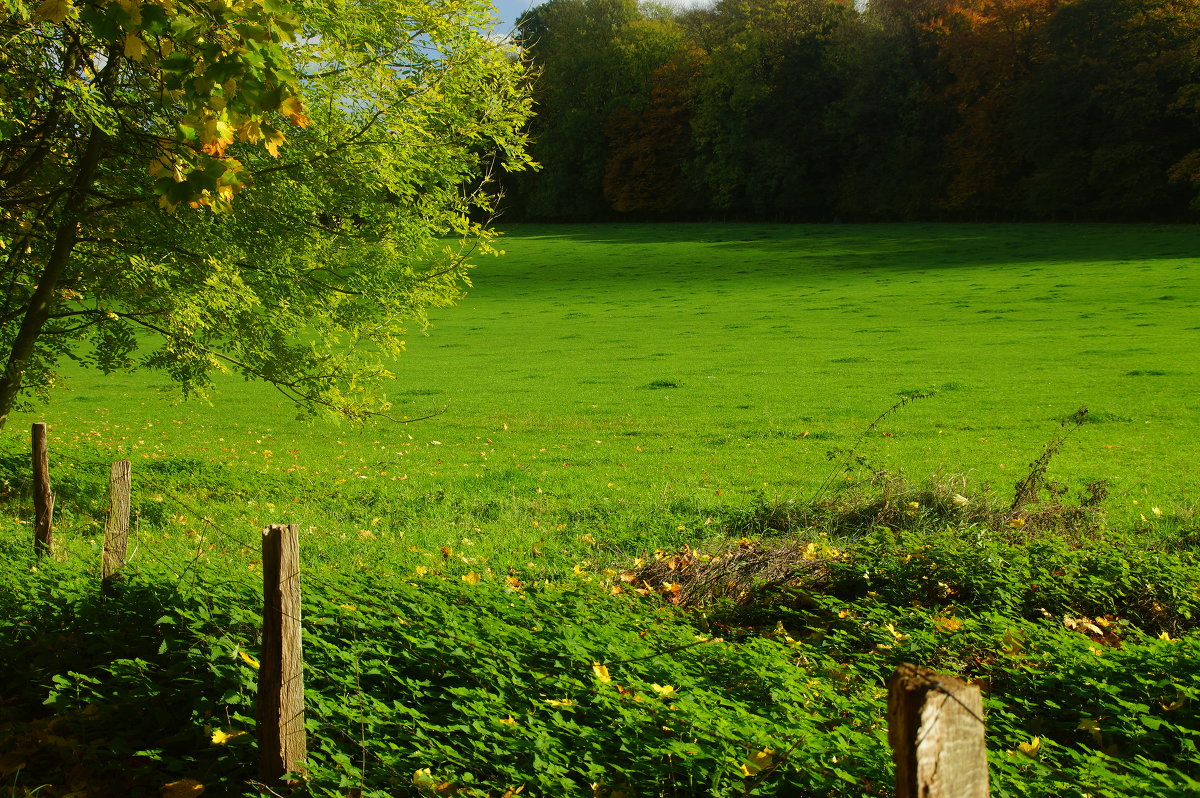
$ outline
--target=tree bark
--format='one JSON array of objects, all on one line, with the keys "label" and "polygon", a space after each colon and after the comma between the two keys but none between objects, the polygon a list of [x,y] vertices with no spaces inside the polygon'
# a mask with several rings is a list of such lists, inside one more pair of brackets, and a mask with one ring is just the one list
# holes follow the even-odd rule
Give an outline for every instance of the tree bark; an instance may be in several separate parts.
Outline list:
[{"label": "tree bark", "polygon": [[23,379],[33,356],[38,338],[52,311],[59,282],[65,273],[78,237],[80,219],[84,210],[88,193],[93,183],[106,141],[105,133],[93,126],[78,165],[75,179],[62,207],[52,249],[26,310],[17,334],[13,341],[6,365],[0,377],[0,431],[5,425],[21,389]]}]

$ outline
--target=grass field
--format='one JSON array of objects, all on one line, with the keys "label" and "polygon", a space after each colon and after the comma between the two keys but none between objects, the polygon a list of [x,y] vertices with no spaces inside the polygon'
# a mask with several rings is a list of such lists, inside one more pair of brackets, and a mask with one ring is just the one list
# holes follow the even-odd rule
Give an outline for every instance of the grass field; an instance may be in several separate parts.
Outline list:
[{"label": "grass field", "polygon": [[[1200,422],[1200,232],[1188,226],[890,226],[634,225],[512,228],[502,258],[481,263],[465,302],[436,316],[429,337],[414,335],[391,394],[398,414],[435,417],[408,425],[306,424],[268,387],[225,378],[211,403],[180,402],[145,373],[109,376],[73,371],[51,405],[13,417],[0,445],[0,754],[0,779],[17,795],[192,795],[201,783],[213,794],[253,794],[254,659],[258,633],[258,531],[269,522],[301,524],[311,778],[303,793],[328,796],[589,796],[891,796],[882,683],[897,663],[913,660],[984,684],[993,796],[1195,796],[1200,788],[1200,479],[1194,465]],[[109,600],[95,590],[108,461],[133,459],[135,524],[129,578]],[[27,424],[48,421],[56,508],[55,558],[34,562],[31,556]],[[1090,413],[1049,462],[1048,475],[1069,493],[1010,512],[1015,485],[1080,405]],[[678,586],[718,561],[730,587],[688,604]],[[725,571],[759,556],[796,569],[782,582]],[[1112,491],[1099,510],[1079,505],[1101,479]],[[929,395],[872,421],[914,392]]]},{"label": "grass field", "polygon": [[[507,256],[480,264],[471,293],[459,307],[439,314],[429,337],[414,336],[392,393],[398,412],[414,417],[445,411],[419,424],[363,427],[303,425],[269,387],[226,380],[211,406],[156,393],[151,376],[74,373],[53,404],[12,421],[11,429],[37,418],[51,422],[57,451],[95,461],[96,450],[142,460],[194,458],[213,479],[260,485],[258,504],[290,505],[273,516],[343,533],[370,521],[436,546],[467,537],[499,551],[535,543],[566,524],[566,544],[589,532],[629,552],[695,537],[762,504],[807,500],[830,474],[829,449],[851,447],[872,419],[909,391],[937,392],[889,417],[858,449],[871,463],[920,481],[932,474],[963,474],[976,491],[989,484],[1005,495],[1068,414],[1087,405],[1090,419],[1052,463],[1051,475],[1075,487],[1103,478],[1113,482],[1109,511],[1125,523],[1157,505],[1168,517],[1189,515],[1200,499],[1194,447],[1200,428],[1200,280],[1193,259],[1200,233],[1189,227],[1105,226],[645,226],[517,227],[505,241]],[[205,511],[266,522],[272,514],[241,503]]]}]

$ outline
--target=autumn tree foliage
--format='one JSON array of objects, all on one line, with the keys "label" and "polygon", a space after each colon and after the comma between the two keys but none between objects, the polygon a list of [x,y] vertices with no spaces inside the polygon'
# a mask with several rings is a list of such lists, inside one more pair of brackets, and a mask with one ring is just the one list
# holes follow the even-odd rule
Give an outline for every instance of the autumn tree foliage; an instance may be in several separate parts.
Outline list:
[{"label": "autumn tree foliage", "polygon": [[947,168],[951,175],[945,200],[949,206],[994,214],[1013,214],[1020,206],[1020,181],[1027,168],[1027,159],[1014,137],[1019,120],[1021,92],[1028,81],[1038,52],[1038,35],[1060,0],[955,0],[926,24],[938,38],[938,53],[950,79],[940,99],[955,113],[957,123],[948,135]]},{"label": "autumn tree foliage", "polygon": [[[535,89],[540,115],[530,130],[543,171],[513,185],[513,215],[521,218],[970,219],[1184,219],[1200,191],[1200,51],[1196,5],[1175,0],[880,0],[854,4],[832,0],[719,0],[709,7],[671,12],[649,3],[637,6],[619,0],[554,0],[529,12],[521,39],[542,74]],[[634,30],[676,31],[658,40],[655,69],[630,70],[620,42]],[[609,19],[602,35],[577,20]]]},{"label": "autumn tree foliage", "polygon": [[686,167],[693,155],[690,128],[692,111],[687,99],[688,80],[700,66],[703,53],[693,48],[681,49],[666,63],[651,72],[648,80],[650,96],[643,109],[621,108],[609,118],[606,128],[609,150],[604,179],[604,195],[614,210],[623,213],[650,213],[658,217],[684,214],[696,208],[689,198],[695,194]]},{"label": "autumn tree foliage", "polygon": [[395,0],[235,0],[197,4],[172,0],[4,0],[0,31],[0,248],[6,286],[0,310],[0,426],[22,395],[45,393],[56,384],[55,362],[69,357],[108,371],[148,366],[165,372],[188,393],[206,389],[215,371],[230,370],[271,383],[303,407],[358,415],[386,411],[387,359],[402,348],[406,324],[422,321],[424,307],[451,301],[460,293],[467,263],[459,247],[445,244],[447,230],[459,234],[466,250],[487,251],[487,232],[476,222],[491,205],[484,164],[524,165],[524,124],[529,112],[523,64],[483,33],[491,11],[481,0],[434,0],[416,5]]}]

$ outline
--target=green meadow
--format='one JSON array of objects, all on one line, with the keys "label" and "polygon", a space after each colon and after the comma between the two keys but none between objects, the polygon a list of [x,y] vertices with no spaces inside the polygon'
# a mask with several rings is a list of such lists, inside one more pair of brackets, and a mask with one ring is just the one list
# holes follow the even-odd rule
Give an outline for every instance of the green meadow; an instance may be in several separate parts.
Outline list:
[{"label": "green meadow", "polygon": [[[1141,516],[1148,505],[1176,517],[1189,514],[1200,496],[1194,464],[1200,414],[1200,285],[1194,259],[1199,236],[1192,227],[1102,226],[842,226],[650,225],[518,227],[507,232],[504,257],[481,263],[465,302],[436,315],[428,335],[414,334],[390,393],[399,417],[434,417],[408,425],[306,424],[269,387],[227,380],[207,405],[159,391],[153,376],[71,372],[54,402],[12,422],[49,421],[56,452],[88,460],[129,456],[148,466],[193,459],[219,482],[262,483],[251,509],[207,503],[205,511],[247,525],[292,520],[341,534],[361,527],[365,518],[422,544],[443,545],[465,537],[504,550],[550,539],[568,546],[581,534],[598,535],[627,553],[702,536],[760,505],[809,500],[835,469],[828,452],[854,447],[870,464],[919,482],[933,475],[963,475],[974,489],[1008,494],[1064,418],[1086,405],[1090,420],[1055,457],[1050,474],[1074,488],[1102,479],[1111,481],[1110,513],[1124,522]],[[888,417],[860,442],[868,423],[908,393],[934,393]],[[152,489],[157,477],[134,467],[141,493]]]},{"label": "green meadow", "polygon": [[[1194,227],[1131,225],[679,225],[512,226],[501,257],[480,262],[464,302],[435,314],[427,336],[415,330],[390,393],[398,423],[302,422],[273,389],[228,378],[207,401],[182,401],[148,373],[107,376],[69,368],[52,403],[13,417],[0,448],[3,471],[1,673],[0,739],[18,758],[0,759],[0,775],[17,795],[64,796],[104,781],[134,795],[192,778],[218,795],[251,792],[258,530],[270,522],[302,525],[312,795],[536,796],[891,795],[882,682],[898,662],[915,661],[982,681],[995,796],[1188,795],[1200,788],[1200,570],[1196,442],[1200,435],[1200,236]],[[133,459],[133,550],[121,602],[99,598],[95,585],[109,461]],[[48,421],[56,507],[55,558],[32,561],[26,425]],[[683,602],[686,568],[758,557],[786,577],[731,572],[723,587]],[[1035,500],[1012,508],[1016,482],[1036,471]]]}]

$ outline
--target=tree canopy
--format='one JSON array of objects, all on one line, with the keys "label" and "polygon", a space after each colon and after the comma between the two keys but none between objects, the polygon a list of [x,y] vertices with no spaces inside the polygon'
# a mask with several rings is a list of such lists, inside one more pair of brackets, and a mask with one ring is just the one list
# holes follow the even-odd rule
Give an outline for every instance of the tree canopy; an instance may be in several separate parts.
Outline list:
[{"label": "tree canopy", "polygon": [[534,156],[544,170],[511,180],[513,213],[529,219],[722,218],[796,221],[842,219],[1194,219],[1200,185],[1200,5],[1173,0],[718,0],[707,7],[670,13],[656,4],[619,0],[551,0],[524,15],[520,40],[541,72],[534,88],[539,114],[530,129]]},{"label": "tree canopy", "polygon": [[523,126],[530,112],[524,64],[485,34],[492,10],[486,0],[293,0],[215,0],[199,3],[182,0],[4,0],[0,57],[0,256],[5,264],[0,343],[7,363],[0,383],[0,426],[21,396],[46,393],[58,380],[54,364],[67,357],[108,371],[144,367],[162,370],[189,393],[205,390],[215,372],[230,370],[272,383],[301,406],[359,416],[387,411],[388,362],[403,348],[407,327],[423,324],[425,309],[460,297],[472,256],[492,252],[485,220],[493,204],[489,178],[496,167],[516,171],[527,165]]}]

